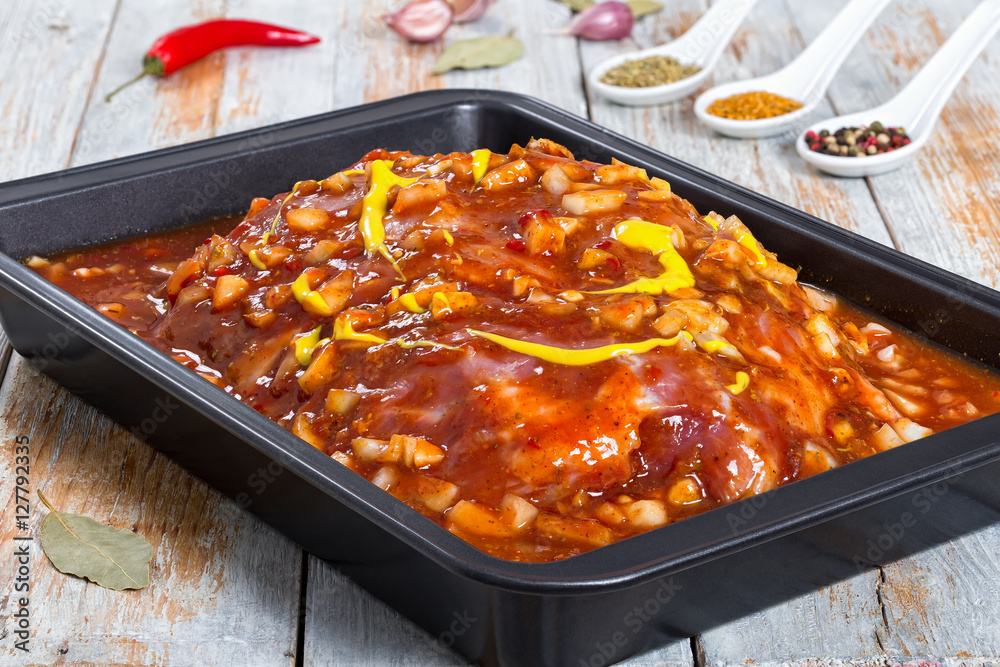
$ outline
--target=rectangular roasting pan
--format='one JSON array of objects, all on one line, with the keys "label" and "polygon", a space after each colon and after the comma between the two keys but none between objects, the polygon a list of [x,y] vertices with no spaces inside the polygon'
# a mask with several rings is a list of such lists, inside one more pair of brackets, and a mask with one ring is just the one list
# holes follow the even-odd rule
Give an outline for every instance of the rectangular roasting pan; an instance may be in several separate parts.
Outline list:
[{"label": "rectangular roasting pan", "polygon": [[[486,147],[501,152],[536,135],[565,144],[580,158],[608,163],[614,156],[666,179],[700,210],[739,215],[761,241],[789,265],[802,267],[801,279],[836,292],[928,339],[1000,368],[1000,294],[756,194],[532,98],[492,91],[451,90],[422,93],[169,149],[0,185],[0,321],[17,351],[70,390],[102,410],[319,557],[332,561],[353,579],[465,656],[488,665],[603,665],[710,628],[1000,520],[1000,414],[558,563],[516,564],[487,556],[396,500],[24,267],[16,260],[179,227],[244,210],[252,198],[288,191],[296,180],[333,174],[375,147],[430,153]],[[255,472],[270,465],[274,481],[263,488],[248,483]],[[164,419],[159,404],[169,395],[180,405]],[[475,621],[455,632],[455,616]]]}]

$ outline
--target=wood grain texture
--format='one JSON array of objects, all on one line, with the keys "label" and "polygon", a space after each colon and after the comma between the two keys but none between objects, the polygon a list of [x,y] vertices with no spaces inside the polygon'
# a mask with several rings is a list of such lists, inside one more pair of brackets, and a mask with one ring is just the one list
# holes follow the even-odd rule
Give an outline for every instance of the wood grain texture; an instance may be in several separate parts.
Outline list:
[{"label": "wood grain texture", "polygon": [[213,136],[217,106],[220,98],[227,54],[216,53],[163,79],[146,78],[120,92],[111,102],[104,102],[105,95],[140,72],[144,53],[161,34],[180,26],[223,16],[224,0],[148,0],[143,2],[123,2],[111,29],[104,58],[97,76],[94,95],[85,112],[71,162],[75,166],[183,143]]},{"label": "wood grain texture", "polygon": [[[739,140],[716,135],[701,124],[693,114],[693,96],[675,103],[648,107],[626,107],[610,102],[591,92],[589,97],[592,119],[599,124],[756,191],[885,244],[892,242],[878,210],[864,181],[833,179],[810,171],[796,154],[791,139],[795,135],[790,131],[776,137],[756,140]],[[705,88],[733,80],[763,75],[779,69],[801,52],[804,43],[790,20],[788,10],[782,0],[760,0],[735,36]],[[681,0],[670,4],[667,10],[640,20],[631,38],[617,42],[581,42],[581,55],[586,72],[610,56],[668,42],[685,32],[707,8],[706,0]],[[803,127],[816,118],[831,115],[832,109],[825,101],[803,123]]]},{"label": "wood grain texture", "polygon": [[106,37],[118,0],[48,0],[42,3],[31,0],[4,0],[0,7],[0,102],[0,182],[66,168],[83,111],[88,102],[97,69],[102,62]]},{"label": "wood grain texture", "polygon": [[[995,83],[1000,72],[1000,40],[993,41],[958,85],[936,127],[934,136],[914,160],[899,170],[867,179],[902,251],[990,286],[1000,286],[1000,165],[995,150],[1000,102],[1000,90]],[[978,4],[975,0],[924,3],[912,0],[890,5],[855,50],[832,85],[829,96],[839,114],[857,111],[881,104],[900,90]],[[802,31],[812,33],[836,10],[832,3],[816,3],[815,11],[795,11],[796,21]]]},{"label": "wood grain texture", "polygon": [[[293,665],[299,592],[300,550],[207,486],[62,389],[15,355],[4,379],[0,404],[0,495],[5,520],[0,523],[0,542],[10,546],[14,535],[34,535],[46,511],[36,504],[35,490],[40,488],[57,508],[137,532],[152,543],[151,586],[139,591],[114,592],[56,571],[43,554],[37,539],[31,543],[31,652],[24,654],[13,647],[14,558],[0,559],[1,605],[0,626],[0,663],[7,665]],[[18,531],[14,524],[14,449],[17,436],[30,437],[30,489],[32,505],[30,531]]]},{"label": "wood grain texture", "polygon": [[[370,2],[340,3],[342,10],[337,39],[336,106],[340,108],[423,90],[460,87],[478,89],[486,96],[493,89],[530,94],[578,115],[586,115],[575,38],[547,36],[546,31],[562,25],[569,16],[568,9],[550,0],[506,0],[495,4],[481,20],[473,23],[452,26],[442,41],[423,45],[407,42],[380,22],[379,17],[402,4],[393,0],[374,0]],[[525,43],[525,56],[520,60],[503,68],[469,71],[454,71],[439,76],[430,74],[433,65],[446,46],[456,40],[485,35],[504,35],[512,32]]]}]

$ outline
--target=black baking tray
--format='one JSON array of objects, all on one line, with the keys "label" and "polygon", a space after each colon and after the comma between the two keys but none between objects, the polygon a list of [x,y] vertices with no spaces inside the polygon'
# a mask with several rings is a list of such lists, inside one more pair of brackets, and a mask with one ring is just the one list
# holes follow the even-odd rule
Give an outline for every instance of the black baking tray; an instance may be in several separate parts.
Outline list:
[{"label": "black baking tray", "polygon": [[0,320],[16,350],[77,395],[93,404],[316,555],[336,563],[346,574],[466,657],[491,665],[604,665],[709,628],[1000,520],[1000,415],[990,416],[866,459],[561,562],[538,564],[513,563],[487,556],[314,449],[18,263],[20,259],[169,229],[243,211],[252,197],[287,191],[296,180],[334,173],[376,147],[430,153],[486,147],[501,152],[536,135],[568,145],[578,158],[607,162],[614,156],[670,181],[674,190],[701,210],[738,215],[770,250],[801,270],[801,279],[834,291],[928,339],[995,368],[1000,360],[1000,294],[780,204],[534,99],[502,92],[456,90],[422,93],[160,151],[0,185]]}]

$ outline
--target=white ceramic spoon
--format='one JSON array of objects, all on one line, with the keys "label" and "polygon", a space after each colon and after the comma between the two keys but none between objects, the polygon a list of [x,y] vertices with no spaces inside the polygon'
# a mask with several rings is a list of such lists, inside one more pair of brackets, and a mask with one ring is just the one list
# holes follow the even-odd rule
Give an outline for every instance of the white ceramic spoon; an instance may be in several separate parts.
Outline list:
[{"label": "white ceramic spoon", "polygon": [[[588,81],[590,89],[611,100],[626,105],[649,105],[670,102],[686,97],[698,89],[711,73],[723,52],[743,20],[758,0],[722,0],[712,5],[692,27],[678,38],[666,44],[609,58],[596,65],[589,74]],[[655,56],[672,57],[684,64],[697,65],[701,71],[689,77],[669,84],[639,88],[630,88],[602,83],[600,79],[609,70],[623,63]]]},{"label": "white ceramic spoon", "polygon": [[931,136],[934,125],[952,92],[967,70],[1000,28],[1000,0],[987,0],[980,4],[904,89],[889,101],[872,109],[827,119],[815,124],[807,129],[818,133],[822,128],[834,132],[843,127],[854,127],[878,121],[887,127],[903,127],[912,143],[889,152],[860,158],[832,156],[811,151],[805,141],[805,132],[797,139],[796,147],[800,156],[818,169],[837,176],[859,177],[887,172],[900,166],[915,155]]},{"label": "white ceramic spoon", "polygon": [[[743,138],[768,136],[781,133],[802,120],[822,99],[833,78],[850,51],[881,11],[889,4],[892,0],[851,0],[811,44],[794,60],[783,68],[771,74],[753,79],[727,83],[710,89],[697,98],[694,109],[698,118],[716,132],[733,137]],[[767,91],[801,102],[804,107],[785,115],[757,120],[735,120],[723,118],[707,113],[707,107],[716,100],[751,91]]]}]

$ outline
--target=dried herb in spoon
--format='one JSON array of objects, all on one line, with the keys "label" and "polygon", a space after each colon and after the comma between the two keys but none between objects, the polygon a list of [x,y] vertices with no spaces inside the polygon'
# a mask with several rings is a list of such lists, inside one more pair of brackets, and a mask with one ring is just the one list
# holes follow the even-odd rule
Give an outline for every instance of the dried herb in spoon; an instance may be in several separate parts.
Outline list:
[{"label": "dried herb in spoon", "polygon": [[607,71],[599,80],[603,83],[617,86],[634,88],[664,85],[685,79],[701,71],[700,67],[696,65],[683,63],[675,58],[668,56],[652,56],[646,58],[625,62]]}]

